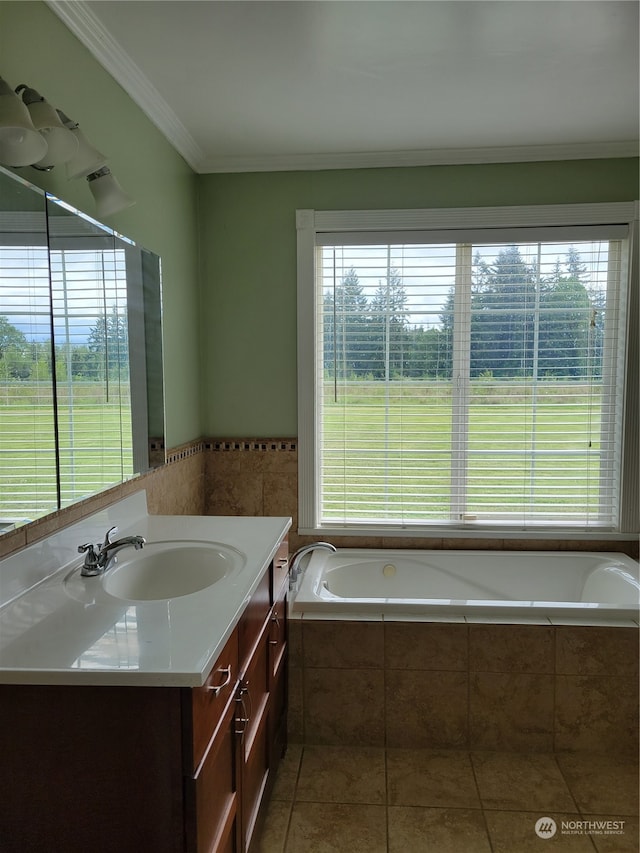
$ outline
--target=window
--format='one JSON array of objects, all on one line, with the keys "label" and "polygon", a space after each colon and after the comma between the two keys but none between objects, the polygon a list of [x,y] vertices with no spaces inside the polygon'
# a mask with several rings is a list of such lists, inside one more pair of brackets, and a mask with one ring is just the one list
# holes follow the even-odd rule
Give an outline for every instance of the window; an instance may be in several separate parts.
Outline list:
[{"label": "window", "polygon": [[637,514],[636,491],[637,377],[627,383],[628,339],[637,339],[637,329],[627,329],[638,313],[629,309],[629,296],[637,297],[637,282],[630,279],[632,205],[522,209],[362,212],[299,212],[299,350],[300,530],[403,530],[554,529],[632,532]]}]

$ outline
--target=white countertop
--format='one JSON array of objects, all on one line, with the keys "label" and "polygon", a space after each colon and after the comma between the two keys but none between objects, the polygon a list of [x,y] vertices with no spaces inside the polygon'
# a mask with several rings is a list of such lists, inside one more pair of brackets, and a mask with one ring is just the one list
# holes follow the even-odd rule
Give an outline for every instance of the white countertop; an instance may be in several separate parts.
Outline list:
[{"label": "white countertop", "polygon": [[[86,523],[76,525],[39,544],[34,553],[28,549],[0,563],[0,585],[14,594],[0,610],[0,683],[154,686],[201,686],[292,523],[290,518],[163,516],[138,515],[130,524],[119,523],[118,536],[142,534],[149,543],[168,540],[191,539],[224,543],[247,556],[243,567],[204,590],[188,595],[161,601],[126,601],[107,595],[100,578],[81,578],[75,573],[71,592],[65,581],[71,571],[81,566],[83,558],[77,555],[63,564],[58,561],[74,553],[81,542],[100,541],[118,513],[102,513],[96,515],[89,536]],[[21,580],[28,575],[30,586]],[[47,566],[38,573],[38,564]],[[65,548],[56,547],[62,540]]]}]

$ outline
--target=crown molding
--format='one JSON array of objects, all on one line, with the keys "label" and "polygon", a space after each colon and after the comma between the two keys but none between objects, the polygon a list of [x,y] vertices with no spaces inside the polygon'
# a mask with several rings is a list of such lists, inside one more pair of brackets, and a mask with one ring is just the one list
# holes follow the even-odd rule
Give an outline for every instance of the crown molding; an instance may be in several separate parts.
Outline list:
[{"label": "crown molding", "polygon": [[447,165],[506,163],[639,157],[640,153],[640,143],[636,141],[547,145],[541,146],[514,146],[474,148],[428,149],[423,150],[297,155],[282,155],[258,157],[246,156],[224,156],[203,160],[198,171],[205,173],[216,173],[266,171],[325,170]]},{"label": "crown molding", "polygon": [[114,39],[91,10],[91,4],[85,0],[44,0],[51,9],[88,49],[96,59],[123,88],[196,173],[214,173],[385,168],[420,166],[506,163],[639,157],[640,143],[636,140],[594,143],[437,149],[398,151],[272,155],[224,155],[208,157],[146,76]]},{"label": "crown molding", "polygon": [[205,158],[204,153],[164,99],[146,76],[114,39],[91,10],[90,4],[84,0],[44,0],[53,11],[133,100],[195,171],[200,171],[199,166]]}]

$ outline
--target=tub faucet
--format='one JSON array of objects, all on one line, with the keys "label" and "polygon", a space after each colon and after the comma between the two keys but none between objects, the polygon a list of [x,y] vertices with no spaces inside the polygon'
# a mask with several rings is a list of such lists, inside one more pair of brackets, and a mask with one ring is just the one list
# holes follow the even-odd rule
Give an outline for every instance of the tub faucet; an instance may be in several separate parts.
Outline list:
[{"label": "tub faucet", "polygon": [[301,547],[295,552],[290,561],[289,580],[290,589],[294,589],[298,576],[301,574],[300,563],[303,557],[309,553],[317,549],[324,549],[335,553],[338,549],[330,543],[320,541]]},{"label": "tub faucet", "polygon": [[78,553],[85,553],[85,558],[80,575],[87,577],[99,575],[107,571],[111,566],[117,552],[123,548],[132,546],[137,550],[142,549],[145,543],[145,539],[138,535],[129,536],[113,541],[111,537],[117,533],[118,528],[114,526],[107,531],[102,545],[95,545],[88,543],[78,546]]}]

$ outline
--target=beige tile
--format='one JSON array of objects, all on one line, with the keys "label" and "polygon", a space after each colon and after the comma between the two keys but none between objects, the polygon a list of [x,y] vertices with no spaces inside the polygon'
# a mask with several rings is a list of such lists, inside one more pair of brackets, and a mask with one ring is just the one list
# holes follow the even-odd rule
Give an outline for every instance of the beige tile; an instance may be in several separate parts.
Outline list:
[{"label": "beige tile", "polygon": [[292,801],[294,798],[302,756],[303,748],[301,744],[289,743],[284,758],[280,761],[271,795],[271,800],[283,800]]},{"label": "beige tile", "polygon": [[221,476],[214,474],[208,482],[208,498],[207,513],[217,515],[261,516],[263,512],[262,475],[249,478],[241,478]]},{"label": "beige tile", "polygon": [[304,802],[296,802],[293,807],[285,853],[386,853],[386,810],[384,806],[355,804],[333,804]]},{"label": "beige tile", "polygon": [[469,754],[465,751],[412,749],[387,749],[387,777],[388,801],[390,805],[437,807],[481,808]]},{"label": "beige tile", "polygon": [[289,665],[288,674],[287,728],[289,741],[298,743],[302,743],[304,739],[303,687],[303,672],[301,668]]},{"label": "beige tile", "polygon": [[533,625],[487,625],[471,624],[469,628],[469,669],[475,671],[533,673],[554,673],[554,630],[551,626]]},{"label": "beige tile", "polygon": [[464,624],[393,622],[385,622],[384,638],[385,642],[385,667],[393,669],[452,670],[467,671],[467,637],[468,627]]},{"label": "beige tile", "polygon": [[[619,828],[601,830],[602,833],[593,831],[590,837],[598,853],[640,853],[640,823],[638,818],[625,817],[623,825]],[[584,815],[584,819],[596,821],[610,820],[609,816],[595,815]]]},{"label": "beige tile", "polygon": [[383,662],[384,627],[382,622],[345,621],[315,621],[304,619],[302,624],[303,638],[303,658],[305,667],[351,668],[382,668]]},{"label": "beige tile", "polygon": [[370,669],[323,669],[305,668],[303,690],[305,743],[334,745],[384,746],[384,710],[382,701],[384,682],[383,671]]},{"label": "beige tile", "polygon": [[633,628],[620,628],[592,626],[588,627],[560,627],[556,629],[556,673],[561,674],[602,675],[637,675],[639,653],[638,638],[638,630]]},{"label": "beige tile", "polygon": [[589,812],[608,816],[611,820],[621,816],[638,816],[639,800],[638,765],[635,760],[636,754],[626,758],[596,753],[557,753],[557,761],[578,806],[583,813]]},{"label": "beige tile", "polygon": [[26,546],[26,528],[24,526],[16,530],[6,534],[0,535],[0,558],[10,555]]},{"label": "beige tile", "polygon": [[291,666],[303,666],[302,649],[302,620],[298,619],[289,619],[287,626],[288,634],[287,641],[288,645],[289,661]]},{"label": "beige tile", "polygon": [[404,550],[408,549],[419,550],[441,550],[443,546],[443,538],[409,538],[383,537],[378,546],[353,546],[356,547],[379,547],[392,550]]},{"label": "beige tile", "polygon": [[468,741],[467,686],[467,672],[424,671],[412,670],[403,671],[387,670],[385,676],[386,726],[387,746],[393,748],[466,748]]},{"label": "beige tile", "polygon": [[638,685],[636,677],[622,677],[559,675],[555,677],[556,687],[555,722],[555,750],[574,750],[638,754]]},{"label": "beige tile", "polygon": [[296,473],[265,473],[263,484],[264,514],[268,516],[290,516],[295,517],[297,513],[297,503],[298,481]]},{"label": "beige tile", "polygon": [[[557,853],[593,853],[594,849],[589,836],[562,833],[562,820],[576,820],[576,814],[559,814],[555,812],[551,815],[538,812],[510,811],[486,811],[485,816],[492,845],[493,853],[538,853],[542,851],[557,851]],[[556,822],[556,833],[550,837],[539,837],[535,830],[536,822],[543,817],[549,817]]]},{"label": "beige tile", "polygon": [[483,673],[470,673],[470,701],[469,728],[470,745],[471,749],[536,751],[551,752],[553,744],[553,678],[546,675],[509,673]]},{"label": "beige tile", "polygon": [[385,775],[385,756],[383,748],[357,747],[305,746],[296,795],[296,801],[306,801],[332,803],[355,803],[384,804],[386,796]]},{"label": "beige tile", "polygon": [[532,753],[474,752],[471,756],[482,804],[485,809],[509,810],[532,810],[577,812],[577,807],[553,755]]},{"label": "beige tile", "polygon": [[[489,842],[481,810],[433,808],[423,808],[390,806],[388,810],[389,853],[422,853],[422,851],[437,851],[437,853],[491,853]],[[347,850],[347,848],[337,848],[337,850]]]},{"label": "beige tile", "polygon": [[259,840],[251,848],[258,853],[284,853],[286,839],[292,807],[292,803],[272,799],[268,804],[263,823],[256,830]]}]

